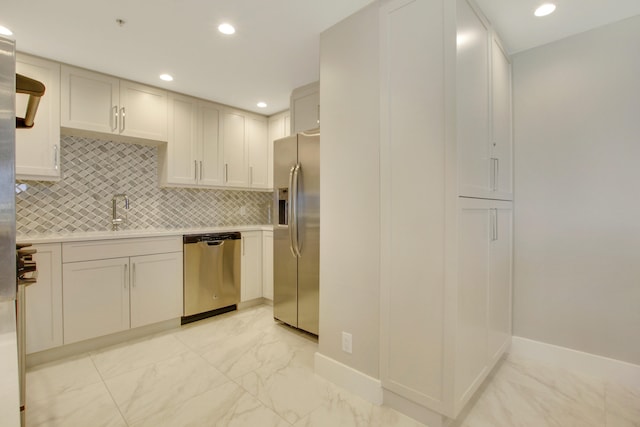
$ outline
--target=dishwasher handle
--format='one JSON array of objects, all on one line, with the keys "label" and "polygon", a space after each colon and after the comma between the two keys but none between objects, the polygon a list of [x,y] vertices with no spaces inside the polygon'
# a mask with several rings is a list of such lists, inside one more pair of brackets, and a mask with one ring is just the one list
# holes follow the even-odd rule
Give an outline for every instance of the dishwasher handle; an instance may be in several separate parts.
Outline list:
[{"label": "dishwasher handle", "polygon": [[220,246],[224,245],[224,241],[220,240],[221,241],[209,241],[203,242],[208,246]]}]

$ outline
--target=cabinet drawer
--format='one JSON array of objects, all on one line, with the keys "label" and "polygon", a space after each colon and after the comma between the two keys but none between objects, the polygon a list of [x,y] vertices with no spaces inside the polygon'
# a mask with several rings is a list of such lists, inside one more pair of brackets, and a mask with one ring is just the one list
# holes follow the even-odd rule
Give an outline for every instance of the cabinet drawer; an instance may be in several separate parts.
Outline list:
[{"label": "cabinet drawer", "polygon": [[119,239],[94,241],[72,242],[63,244],[63,263],[135,256],[174,252],[178,252],[182,251],[182,236],[169,236],[167,237],[158,237],[127,239]]}]

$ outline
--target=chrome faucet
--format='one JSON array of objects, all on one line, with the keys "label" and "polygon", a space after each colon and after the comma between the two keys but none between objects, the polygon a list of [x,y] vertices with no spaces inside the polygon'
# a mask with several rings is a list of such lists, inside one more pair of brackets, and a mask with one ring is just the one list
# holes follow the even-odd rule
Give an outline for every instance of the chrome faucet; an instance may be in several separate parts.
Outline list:
[{"label": "chrome faucet", "polygon": [[118,216],[117,209],[117,200],[120,198],[124,199],[124,207],[127,212],[129,209],[129,197],[125,194],[115,194],[112,199],[112,230],[116,231],[121,224],[125,223],[127,219],[126,212],[124,218]]}]

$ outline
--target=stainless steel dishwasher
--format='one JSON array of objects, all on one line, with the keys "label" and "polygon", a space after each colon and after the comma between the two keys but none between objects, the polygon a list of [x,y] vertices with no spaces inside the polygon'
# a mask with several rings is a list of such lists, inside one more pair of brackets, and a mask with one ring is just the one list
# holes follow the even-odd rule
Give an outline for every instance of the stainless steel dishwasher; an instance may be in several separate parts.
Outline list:
[{"label": "stainless steel dishwasher", "polygon": [[184,258],[184,315],[182,319],[183,324],[207,317],[236,309],[236,305],[240,300],[241,266],[241,236],[239,232],[190,235],[183,236]]}]

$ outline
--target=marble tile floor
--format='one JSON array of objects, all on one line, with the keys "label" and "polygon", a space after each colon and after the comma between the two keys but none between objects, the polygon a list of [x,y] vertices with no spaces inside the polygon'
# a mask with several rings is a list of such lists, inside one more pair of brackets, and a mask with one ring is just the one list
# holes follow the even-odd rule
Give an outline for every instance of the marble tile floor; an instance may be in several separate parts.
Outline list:
[{"label": "marble tile floor", "polygon": [[[313,359],[318,344],[313,338],[273,321],[271,306],[259,306],[200,321],[175,330],[32,368],[27,374],[27,427],[66,427],[211,426],[268,427],[272,426],[319,427],[419,427],[423,425],[385,406],[374,406],[313,374]],[[547,367],[529,361],[510,358],[504,361],[484,387],[482,393],[464,419],[457,424],[462,427],[591,427],[640,427],[640,390]]]}]

